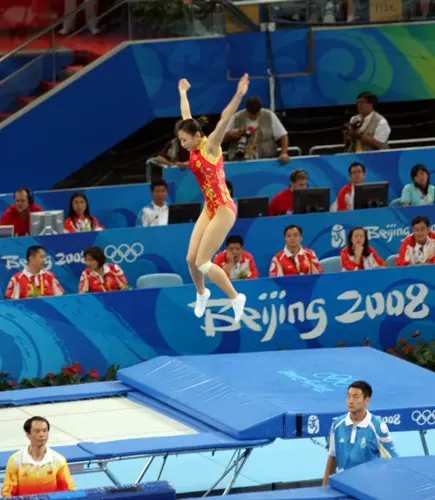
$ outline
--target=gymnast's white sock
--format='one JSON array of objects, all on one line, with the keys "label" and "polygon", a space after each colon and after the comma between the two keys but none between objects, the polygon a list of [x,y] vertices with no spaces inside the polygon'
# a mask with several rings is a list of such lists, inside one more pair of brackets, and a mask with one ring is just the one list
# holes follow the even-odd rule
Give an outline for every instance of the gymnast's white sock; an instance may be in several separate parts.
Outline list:
[{"label": "gymnast's white sock", "polygon": [[201,295],[197,293],[196,298],[196,305],[194,311],[196,317],[200,318],[204,315],[206,308],[207,302],[210,298],[211,294],[210,290],[206,288],[204,293]]},{"label": "gymnast's white sock", "polygon": [[235,324],[239,323],[243,315],[245,305],[246,301],[246,295],[242,294],[238,294],[238,295],[235,299],[231,300],[232,307],[234,311],[235,319]]}]

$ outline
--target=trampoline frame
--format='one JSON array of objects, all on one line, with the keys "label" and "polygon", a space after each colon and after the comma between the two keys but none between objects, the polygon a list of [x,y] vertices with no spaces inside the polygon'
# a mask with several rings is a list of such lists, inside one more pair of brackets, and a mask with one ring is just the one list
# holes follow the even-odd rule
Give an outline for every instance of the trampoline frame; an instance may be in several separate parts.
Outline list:
[{"label": "trampoline frame", "polygon": [[[157,476],[156,481],[160,480],[169,457],[186,454],[211,453],[213,454],[220,451],[234,451],[224,470],[218,478],[206,492],[203,497],[210,495],[224,479],[231,475],[231,477],[222,494],[225,495],[229,494],[255,448],[269,445],[267,444],[260,444],[256,446],[231,448],[212,448],[200,450],[171,451],[151,454],[141,454],[118,457],[112,457],[105,459],[97,459],[74,461],[68,462],[72,474],[104,473],[114,486],[121,487],[123,484],[109,468],[109,465],[114,462],[148,458],[136,479],[132,484],[140,484],[156,458],[161,457],[163,459]],[[83,470],[73,470],[78,466],[83,466]],[[3,468],[0,473],[3,480],[5,471]],[[13,452],[11,449],[11,456]]]}]

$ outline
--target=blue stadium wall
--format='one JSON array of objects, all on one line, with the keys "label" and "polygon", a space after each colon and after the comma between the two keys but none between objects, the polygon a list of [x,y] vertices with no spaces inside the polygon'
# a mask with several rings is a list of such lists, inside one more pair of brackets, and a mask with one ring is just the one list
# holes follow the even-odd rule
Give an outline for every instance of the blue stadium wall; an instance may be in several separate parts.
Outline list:
[{"label": "blue stadium wall", "polygon": [[[223,37],[135,43],[123,45],[73,80],[65,83],[19,118],[2,126],[0,145],[2,153],[3,191],[12,191],[24,182],[34,189],[47,189],[156,117],[175,117],[179,114],[176,82],[181,76],[193,80],[191,95],[193,114],[218,113],[228,100],[236,85],[228,76],[235,78],[246,71],[255,76],[265,76],[266,42],[265,33],[248,33]],[[280,92],[285,108],[353,104],[358,92],[369,89],[377,93],[383,101],[430,99],[435,98],[435,80],[432,76],[435,68],[435,31],[432,23],[375,27],[318,30],[314,32],[314,74],[281,78]],[[308,63],[307,30],[290,30],[272,33],[272,44],[276,71],[281,74],[305,71]],[[268,106],[268,79],[253,79],[250,95],[259,95]]]}]

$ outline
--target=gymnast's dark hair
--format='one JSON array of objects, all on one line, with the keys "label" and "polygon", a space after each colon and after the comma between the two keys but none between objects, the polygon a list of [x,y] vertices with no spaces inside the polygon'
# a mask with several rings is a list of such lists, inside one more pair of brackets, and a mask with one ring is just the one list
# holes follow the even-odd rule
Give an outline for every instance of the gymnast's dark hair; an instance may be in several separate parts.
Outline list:
[{"label": "gymnast's dark hair", "polygon": [[353,254],[354,256],[354,251],[353,247],[352,238],[355,231],[360,230],[364,233],[365,238],[364,241],[362,255],[367,258],[370,254],[370,252],[368,240],[368,234],[366,229],[360,226],[356,226],[351,229],[348,234],[348,238],[347,245],[348,249],[352,256]]},{"label": "gymnast's dark hair", "polygon": [[201,136],[205,136],[202,128],[208,121],[207,117],[202,116],[197,120],[193,118],[186,119],[179,121],[176,126],[177,130],[177,134],[179,131],[183,131],[193,136],[194,135],[199,132]]}]

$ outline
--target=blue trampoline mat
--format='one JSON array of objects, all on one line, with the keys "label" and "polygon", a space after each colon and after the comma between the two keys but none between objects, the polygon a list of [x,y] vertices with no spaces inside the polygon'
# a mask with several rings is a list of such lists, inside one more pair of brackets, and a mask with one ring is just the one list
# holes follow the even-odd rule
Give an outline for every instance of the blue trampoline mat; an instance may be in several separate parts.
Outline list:
[{"label": "blue trampoline mat", "polygon": [[[349,498],[347,495],[334,490],[329,487],[324,488],[322,487],[311,487],[309,488],[269,491],[248,493],[236,494],[232,494],[228,497],[232,500],[329,500],[340,500]],[[186,499],[190,500],[194,499]]]},{"label": "blue trampoline mat", "polygon": [[330,478],[330,484],[332,488],[341,491],[358,500],[435,500],[435,456],[426,456],[424,457],[394,458],[389,460],[378,459],[348,470]]},{"label": "blue trampoline mat", "polygon": [[312,435],[322,436],[329,432],[332,418],[346,412],[346,391],[349,384],[356,380],[367,380],[373,387],[374,392],[370,408],[373,413],[382,416],[390,416],[395,426],[393,430],[412,430],[430,428],[430,424],[424,423],[417,412],[435,408],[435,402],[427,388],[435,386],[435,374],[422,368],[372,348],[355,348],[315,349],[308,350],[190,356],[176,358],[162,357],[119,371],[118,380],[199,420],[208,422],[218,429],[238,439],[250,439],[303,436]]}]

